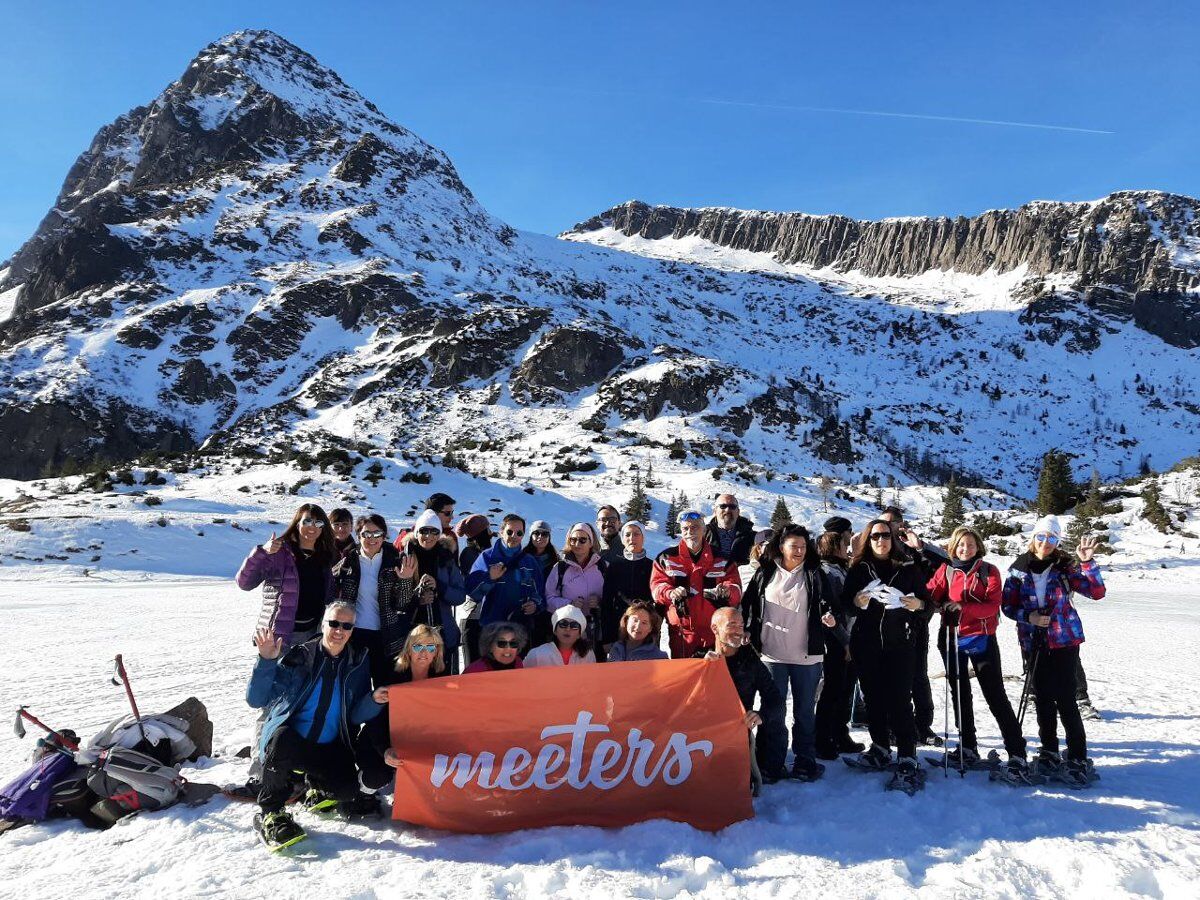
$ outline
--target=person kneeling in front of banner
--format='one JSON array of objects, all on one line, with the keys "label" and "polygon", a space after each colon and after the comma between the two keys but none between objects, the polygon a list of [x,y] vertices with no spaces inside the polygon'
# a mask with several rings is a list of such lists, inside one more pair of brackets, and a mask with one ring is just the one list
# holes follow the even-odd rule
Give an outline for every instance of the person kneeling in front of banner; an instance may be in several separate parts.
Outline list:
[{"label": "person kneeling in front of banner", "polygon": [[445,656],[445,645],[439,628],[421,623],[411,630],[401,651],[397,656],[385,680],[376,687],[375,698],[385,703],[384,712],[364,725],[355,744],[356,759],[361,772],[360,781],[364,791],[374,793],[392,783],[395,774],[390,769],[399,763],[390,747],[390,724],[386,702],[395,695],[388,691],[389,686],[416,683],[449,674]]},{"label": "person kneeling in front of banner", "polygon": [[521,669],[525,666],[519,654],[527,644],[528,639],[526,629],[517,623],[504,621],[490,623],[483,628],[479,641],[480,657],[466,667],[463,674]]},{"label": "person kneeling in front of banner", "polygon": [[[763,783],[772,784],[789,776],[785,764],[787,749],[787,735],[785,727],[785,702],[768,669],[748,641],[741,612],[736,607],[725,607],[714,612],[711,622],[717,650],[707,652],[706,658],[724,660],[746,713],[745,724],[749,730],[759,729],[754,744],[756,761]],[[756,695],[760,702],[759,709],[754,709]]]},{"label": "person kneeling in front of banner", "polygon": [[334,810],[345,816],[379,814],[378,798],[360,793],[350,729],[378,716],[386,699],[385,689],[372,694],[367,651],[349,644],[356,614],[353,605],[338,600],[325,607],[320,637],[298,645],[282,654],[283,641],[267,629],[259,629],[254,639],[259,653],[246,693],[248,705],[267,709],[259,749],[263,758],[263,776],[258,800],[261,810],[254,820],[265,842],[275,848],[291,845],[307,836],[283,808],[292,791],[293,772],[304,771],[310,786],[303,803],[311,811]]},{"label": "person kneeling in front of banner", "polygon": [[659,648],[662,619],[653,604],[645,601],[639,601],[629,605],[619,621],[618,638],[610,647],[607,662],[642,661],[668,659],[667,654]]},{"label": "person kneeling in front of banner", "polygon": [[536,667],[574,665],[597,662],[589,640],[583,635],[588,621],[578,606],[568,605],[557,608],[552,615],[552,639],[529,652],[524,661],[524,667]]}]

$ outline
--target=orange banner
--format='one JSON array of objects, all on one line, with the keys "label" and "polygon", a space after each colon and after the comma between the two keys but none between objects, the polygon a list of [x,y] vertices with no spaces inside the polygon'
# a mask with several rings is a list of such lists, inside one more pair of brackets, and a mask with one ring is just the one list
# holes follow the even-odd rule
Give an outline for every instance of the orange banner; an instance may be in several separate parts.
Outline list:
[{"label": "orange banner", "polygon": [[717,830],[754,815],[749,792],[750,765],[744,712],[723,660],[664,660],[516,670],[439,678],[392,688],[389,700],[392,745],[403,764],[397,769],[393,816],[400,821],[454,831],[484,833],[557,825],[620,826],[657,817],[679,821],[707,830]]}]

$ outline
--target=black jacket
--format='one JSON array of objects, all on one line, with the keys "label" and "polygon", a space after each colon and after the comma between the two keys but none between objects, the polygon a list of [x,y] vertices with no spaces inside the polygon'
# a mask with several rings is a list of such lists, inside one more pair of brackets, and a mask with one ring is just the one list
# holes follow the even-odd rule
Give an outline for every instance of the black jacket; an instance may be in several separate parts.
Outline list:
[{"label": "black jacket", "polygon": [[747,565],[749,561],[756,531],[752,522],[740,515],[734,524],[735,539],[728,555],[722,551],[718,533],[718,527],[715,515],[709,522],[706,529],[708,539],[716,552],[720,553],[733,561],[736,565]]},{"label": "black jacket", "polygon": [[600,611],[602,643],[614,643],[618,638],[620,618],[631,603],[638,601],[653,602],[650,586],[650,580],[653,567],[653,559],[647,556],[637,560],[629,560],[622,556],[609,562],[605,573],[604,588]]},{"label": "black jacket", "polygon": [[890,572],[884,578],[885,569],[867,558],[850,567],[843,587],[842,602],[845,607],[854,606],[854,597],[868,584],[877,578],[906,595],[914,595],[926,602],[924,609],[916,612],[901,608],[886,610],[879,601],[871,600],[865,609],[859,610],[851,637],[852,646],[881,646],[885,643],[911,645],[926,627],[933,610],[926,584],[923,565],[909,558],[899,563],[892,563]]},{"label": "black jacket", "polygon": [[[395,656],[402,647],[412,626],[414,607],[413,581],[398,579],[395,570],[401,563],[399,550],[385,541],[381,551],[383,555],[379,573],[378,598],[381,627],[380,633],[389,656]],[[361,574],[360,550],[356,548],[348,553],[334,568],[335,595],[338,599],[356,605]]]},{"label": "black jacket", "polygon": [[[820,621],[824,612],[834,612],[834,606],[825,576],[818,566],[805,566],[805,577],[808,593],[808,654],[817,656],[825,654],[829,629]],[[762,652],[762,626],[764,615],[765,591],[779,568],[773,561],[763,560],[743,593],[741,608],[745,623],[745,629],[757,651]],[[836,604],[840,607],[840,597]]]}]

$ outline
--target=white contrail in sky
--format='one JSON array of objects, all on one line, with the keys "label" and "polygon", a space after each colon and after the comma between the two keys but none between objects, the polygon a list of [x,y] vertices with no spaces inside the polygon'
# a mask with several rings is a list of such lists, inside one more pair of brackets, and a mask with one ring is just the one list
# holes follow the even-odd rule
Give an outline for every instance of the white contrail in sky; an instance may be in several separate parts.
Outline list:
[{"label": "white contrail in sky", "polygon": [[792,111],[801,111],[883,117],[1014,127],[1092,134],[1113,135],[1115,131],[1059,125],[964,117],[885,111],[755,102],[696,98],[693,102],[706,104]]}]

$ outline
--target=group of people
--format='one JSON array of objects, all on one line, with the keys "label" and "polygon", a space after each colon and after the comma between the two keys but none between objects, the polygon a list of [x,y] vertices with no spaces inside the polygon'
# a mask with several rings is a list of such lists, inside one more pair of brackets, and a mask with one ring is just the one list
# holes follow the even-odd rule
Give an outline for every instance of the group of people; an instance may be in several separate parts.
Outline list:
[{"label": "group of people", "polygon": [[[352,816],[375,814],[397,758],[390,746],[385,708],[395,686],[428,678],[533,667],[697,657],[723,659],[743,705],[761,782],[818,780],[824,761],[844,756],[855,768],[893,772],[889,786],[912,792],[920,785],[916,746],[943,744],[933,729],[934,706],[927,665],[931,617],[940,615],[937,644],[946,668],[960,739],[947,761],[963,768],[979,763],[970,669],[1003,737],[1008,758],[1000,774],[1012,783],[1027,783],[1031,773],[1020,723],[1004,688],[997,640],[1001,613],[1017,621],[1041,738],[1036,771],[1081,788],[1092,777],[1077,693],[1083,632],[1071,595],[1104,596],[1093,540],[1080,540],[1074,560],[1061,549],[1062,529],[1055,516],[1043,517],[1003,583],[975,529],[957,528],[943,549],[921,539],[892,506],[855,534],[848,518],[832,516],[815,536],[802,524],[757,530],[729,493],[716,497],[710,518],[693,509],[678,514],[679,542],[650,558],[644,527],[606,504],[592,522],[572,524],[557,548],[550,524],[507,513],[495,533],[488,517],[474,512],[455,521],[455,499],[435,492],[411,528],[393,537],[383,516],[302,504],[283,533],[254,548],[236,575],[242,590],[262,589],[263,604],[255,640],[259,654],[247,693],[248,704],[260,710],[250,782],[231,792],[259,804],[258,826],[268,844],[284,847],[305,835],[284,807],[291,800]],[[870,746],[854,741],[850,729],[855,712],[868,724]],[[1058,721],[1066,735],[1066,759],[1059,757]],[[791,703],[790,766],[786,725],[788,699]],[[301,791],[294,782],[296,771],[308,775]]]}]

